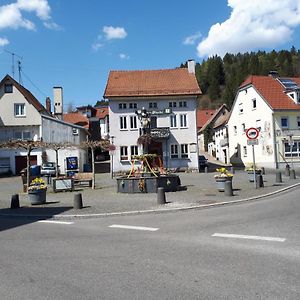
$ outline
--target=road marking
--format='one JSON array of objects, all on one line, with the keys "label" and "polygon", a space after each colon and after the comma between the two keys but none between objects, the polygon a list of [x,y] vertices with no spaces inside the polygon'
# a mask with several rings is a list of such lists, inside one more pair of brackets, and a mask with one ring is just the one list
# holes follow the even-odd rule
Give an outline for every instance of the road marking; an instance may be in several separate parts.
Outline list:
[{"label": "road marking", "polygon": [[283,242],[287,239],[283,238],[272,237],[256,236],[245,235],[229,234],[215,233],[211,236],[215,237],[232,238],[244,239],[259,240],[270,241],[279,242]]},{"label": "road marking", "polygon": [[151,231],[155,231],[159,230],[159,228],[145,227],[137,226],[133,226],[121,225],[115,224],[108,227],[112,228],[116,228],[129,229],[136,230]]},{"label": "road marking", "polygon": [[41,220],[37,222],[44,223],[58,224],[69,225],[74,224],[74,222],[59,221],[49,220]]}]

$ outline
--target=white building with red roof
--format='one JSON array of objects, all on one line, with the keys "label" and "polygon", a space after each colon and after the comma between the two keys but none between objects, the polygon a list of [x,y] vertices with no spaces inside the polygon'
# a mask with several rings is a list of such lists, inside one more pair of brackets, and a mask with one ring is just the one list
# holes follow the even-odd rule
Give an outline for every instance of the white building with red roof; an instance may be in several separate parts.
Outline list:
[{"label": "white building with red roof", "polygon": [[269,76],[249,76],[240,86],[235,99],[228,124],[230,156],[231,163],[248,166],[253,164],[252,145],[248,145],[246,133],[247,129],[253,127],[259,130],[259,134],[257,140],[258,145],[254,145],[256,165],[260,167],[274,168],[286,166],[287,163],[292,167],[300,162],[300,78],[282,78],[273,73]]},{"label": "white building with red roof", "polygon": [[202,94],[195,76],[195,65],[194,61],[189,61],[188,68],[184,68],[161,70],[127,71],[111,71],[109,75],[104,95],[104,98],[109,100],[110,136],[114,138],[114,143],[116,147],[114,158],[113,172],[130,170],[132,156],[142,154],[143,150],[137,143],[138,138],[142,135],[142,127],[139,118],[141,113],[135,114],[145,109],[149,115],[150,121],[150,134],[152,138],[152,142],[148,147],[148,153],[158,154],[161,158],[165,167],[171,169],[185,169],[198,170],[198,155],[197,132],[196,113],[198,97]]}]

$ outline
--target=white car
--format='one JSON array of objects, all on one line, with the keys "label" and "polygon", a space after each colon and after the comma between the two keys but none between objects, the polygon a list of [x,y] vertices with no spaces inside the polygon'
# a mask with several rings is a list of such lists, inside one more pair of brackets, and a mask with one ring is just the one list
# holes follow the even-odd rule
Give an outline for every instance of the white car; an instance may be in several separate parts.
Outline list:
[{"label": "white car", "polygon": [[55,176],[56,174],[56,163],[52,162],[49,162],[42,164],[41,169],[41,175]]}]

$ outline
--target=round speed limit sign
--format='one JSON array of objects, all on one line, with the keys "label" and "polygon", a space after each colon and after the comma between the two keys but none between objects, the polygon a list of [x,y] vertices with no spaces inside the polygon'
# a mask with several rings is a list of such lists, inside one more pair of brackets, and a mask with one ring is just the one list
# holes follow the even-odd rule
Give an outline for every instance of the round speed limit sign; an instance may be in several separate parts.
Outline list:
[{"label": "round speed limit sign", "polygon": [[257,139],[257,138],[259,134],[259,130],[256,128],[252,127],[248,129],[247,128],[246,135],[248,138],[249,139]]}]

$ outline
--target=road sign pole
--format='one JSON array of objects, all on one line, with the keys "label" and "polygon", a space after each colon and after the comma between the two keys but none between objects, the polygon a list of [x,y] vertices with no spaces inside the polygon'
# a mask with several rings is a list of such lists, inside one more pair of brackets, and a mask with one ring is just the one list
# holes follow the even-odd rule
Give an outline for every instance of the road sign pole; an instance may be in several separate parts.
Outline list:
[{"label": "road sign pole", "polygon": [[256,169],[255,160],[255,156],[254,145],[252,145],[253,162],[253,166],[254,180],[254,184],[255,188],[257,188],[256,181]]}]

